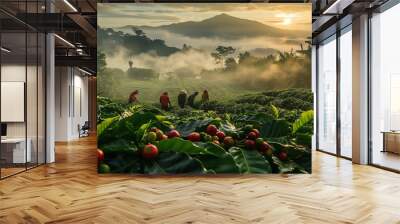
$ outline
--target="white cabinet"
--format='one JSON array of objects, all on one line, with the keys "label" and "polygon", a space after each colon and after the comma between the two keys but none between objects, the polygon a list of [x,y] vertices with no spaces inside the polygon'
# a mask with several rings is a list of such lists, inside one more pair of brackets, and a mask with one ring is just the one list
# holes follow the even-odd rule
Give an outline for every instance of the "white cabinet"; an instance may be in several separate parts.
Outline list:
[{"label": "white cabinet", "polygon": [[[2,147],[11,147],[12,151],[12,163],[18,164],[19,163],[31,162],[32,152],[31,154],[32,143],[31,139],[28,138],[26,142],[25,143],[25,138],[9,138],[5,139],[1,140]],[[25,144],[27,143],[26,152],[25,149]]]}]

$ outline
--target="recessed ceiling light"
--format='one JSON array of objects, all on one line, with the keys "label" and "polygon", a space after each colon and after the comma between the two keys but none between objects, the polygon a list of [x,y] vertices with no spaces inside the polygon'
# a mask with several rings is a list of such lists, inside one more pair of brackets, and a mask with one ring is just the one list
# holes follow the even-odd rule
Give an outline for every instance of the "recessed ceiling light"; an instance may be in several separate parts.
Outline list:
[{"label": "recessed ceiling light", "polygon": [[79,70],[84,73],[90,76],[93,75],[87,71],[82,69],[78,67],[78,71]]},{"label": "recessed ceiling light", "polygon": [[0,47],[1,51],[3,51],[7,53],[10,53],[12,51],[4,47],[1,47],[1,49]]},{"label": "recessed ceiling light", "polygon": [[78,12],[78,11],[68,0],[64,0],[64,3],[68,5],[74,12]]},{"label": "recessed ceiling light", "polygon": [[335,0],[327,9],[326,8],[322,14],[325,15],[334,14],[339,15],[337,14],[342,14],[344,9],[353,3],[356,0]]},{"label": "recessed ceiling light", "polygon": [[58,38],[58,39],[62,41],[73,48],[75,48],[75,45],[74,45],[70,42],[60,36],[56,34],[53,35]]}]

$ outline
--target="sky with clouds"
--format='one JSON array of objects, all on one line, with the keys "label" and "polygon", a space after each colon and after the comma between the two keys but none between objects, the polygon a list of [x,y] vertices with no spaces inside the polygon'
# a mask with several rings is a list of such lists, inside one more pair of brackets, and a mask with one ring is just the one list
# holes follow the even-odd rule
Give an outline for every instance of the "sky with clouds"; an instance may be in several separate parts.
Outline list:
[{"label": "sky with clouds", "polygon": [[133,25],[140,26],[144,25],[151,26],[157,26],[188,21],[200,21],[214,16],[223,13],[240,18],[254,20],[265,24],[283,29],[311,31],[311,4],[307,3],[301,4],[292,4],[286,3],[282,4],[270,3],[215,3],[211,4],[197,3],[168,3],[170,4],[160,3],[100,3],[98,6],[98,24],[102,27],[119,27],[127,25]]}]

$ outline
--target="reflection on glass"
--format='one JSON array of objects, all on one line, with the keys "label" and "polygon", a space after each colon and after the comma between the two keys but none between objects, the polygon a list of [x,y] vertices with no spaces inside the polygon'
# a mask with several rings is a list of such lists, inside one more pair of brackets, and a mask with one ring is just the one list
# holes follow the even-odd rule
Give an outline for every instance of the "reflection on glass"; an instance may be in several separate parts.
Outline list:
[{"label": "reflection on glass", "polygon": [[398,55],[400,51],[400,46],[398,42],[400,38],[400,33],[392,27],[397,27],[400,20],[400,5],[397,5],[384,12],[373,16],[371,21],[372,35],[372,54],[371,95],[371,119],[372,123],[371,127],[372,139],[372,163],[393,169],[400,170],[400,132],[400,114],[399,107],[400,85],[400,64],[398,59]]},{"label": "reflection on glass", "polygon": [[[1,105],[0,109],[1,113],[2,138],[0,146],[0,178],[2,178],[36,166],[45,162],[45,60],[45,35],[30,27],[20,21],[16,20],[0,11],[0,34],[1,56],[0,60],[1,74]],[[26,12],[29,13],[41,13],[45,12],[45,0],[37,0],[33,1],[0,1],[0,7],[10,12],[21,15]],[[39,17],[33,16],[33,19]]]},{"label": "reflection on glass", "polygon": [[318,119],[319,117],[318,126],[318,145],[319,149],[332,153],[336,153],[336,42],[335,37],[333,37],[325,43],[319,46],[318,51]]},{"label": "reflection on glass", "polygon": [[38,87],[37,89],[38,69],[37,65],[38,61],[38,52],[37,47],[38,43],[38,37],[36,32],[27,32],[27,51],[28,55],[27,68],[27,92],[26,96],[27,106],[26,110],[27,112],[27,136],[28,150],[30,147],[30,157],[28,161],[27,165],[28,169],[37,165],[38,152],[37,129],[38,120],[37,119],[37,95]]},{"label": "reflection on glass", "polygon": [[341,155],[350,158],[352,157],[352,33],[350,28],[350,30],[342,34],[340,38],[340,110],[341,132]]},{"label": "reflection on glass", "polygon": [[26,170],[26,162],[29,162],[31,154],[30,147],[26,140],[25,98],[26,82],[26,33],[1,33],[1,45],[9,50],[9,52],[2,51],[1,64],[1,121],[4,126],[5,124],[6,133],[2,136],[1,145],[2,169],[1,171],[2,177],[8,176]]}]

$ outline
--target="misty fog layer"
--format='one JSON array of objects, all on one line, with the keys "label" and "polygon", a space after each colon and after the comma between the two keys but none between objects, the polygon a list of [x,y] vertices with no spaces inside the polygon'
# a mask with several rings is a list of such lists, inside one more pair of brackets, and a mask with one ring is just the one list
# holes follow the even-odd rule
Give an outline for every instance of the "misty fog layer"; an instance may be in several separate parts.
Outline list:
[{"label": "misty fog layer", "polygon": [[[181,48],[183,44],[187,44],[195,48],[196,48],[211,52],[216,48],[216,42],[220,45],[228,46],[232,46],[236,48],[240,51],[250,51],[254,49],[261,48],[273,48],[282,51],[288,51],[292,49],[296,50],[299,48],[300,44],[306,41],[306,37],[297,39],[282,37],[264,37],[244,38],[236,40],[228,40],[220,38],[194,38],[178,34],[163,30],[151,29],[144,29],[145,34],[152,39],[159,39],[164,40],[167,45],[174,47]],[[130,34],[134,34],[133,29],[114,29]]]},{"label": "misty fog layer", "polygon": [[151,69],[156,71],[157,73],[162,74],[185,70],[188,74],[199,74],[203,70],[211,70],[222,67],[215,62],[208,52],[190,49],[186,51],[180,51],[169,56],[165,57],[161,57],[153,52],[147,53],[143,53],[130,57],[124,49],[119,48],[116,54],[111,57],[107,57],[107,63],[108,67],[113,68],[120,68],[125,70],[129,68],[129,61],[132,61],[134,67]]}]

